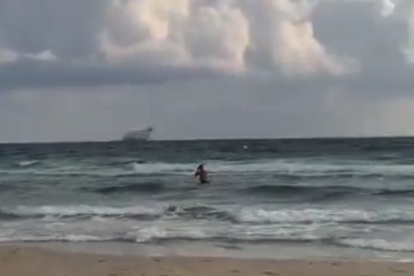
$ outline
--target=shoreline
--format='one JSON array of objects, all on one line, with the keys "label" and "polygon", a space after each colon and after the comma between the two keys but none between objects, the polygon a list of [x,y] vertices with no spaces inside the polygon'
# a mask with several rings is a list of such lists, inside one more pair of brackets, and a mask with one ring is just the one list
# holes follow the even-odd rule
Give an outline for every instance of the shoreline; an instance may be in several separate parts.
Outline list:
[{"label": "shoreline", "polygon": [[256,275],[271,276],[377,276],[412,275],[414,271],[414,262],[406,263],[383,261],[373,261],[362,259],[356,260],[340,259],[321,260],[309,259],[245,259],[218,257],[198,257],[167,255],[163,256],[127,255],[114,255],[98,253],[89,253],[71,252],[32,245],[18,245],[0,245],[0,275],[6,275],[23,276],[27,275],[40,276],[99,276],[103,275],[108,276],[194,276],[228,276],[232,275],[241,276],[252,276]]},{"label": "shoreline", "polygon": [[103,254],[115,256],[161,257],[167,257],[171,256],[182,257],[197,257],[201,258],[208,257],[254,260],[258,259],[281,260],[312,260],[319,261],[342,260],[362,260],[374,262],[383,262],[406,263],[414,262],[414,258],[411,252],[388,252],[368,250],[359,248],[345,247],[339,248],[332,246],[321,246],[309,244],[303,245],[282,243],[277,245],[273,244],[252,244],[248,245],[244,244],[229,244],[201,242],[169,243],[150,244],[107,242],[81,242],[77,243],[59,242],[44,242],[18,243],[7,243],[2,245],[43,248],[64,252],[77,254],[81,253],[92,254]]}]

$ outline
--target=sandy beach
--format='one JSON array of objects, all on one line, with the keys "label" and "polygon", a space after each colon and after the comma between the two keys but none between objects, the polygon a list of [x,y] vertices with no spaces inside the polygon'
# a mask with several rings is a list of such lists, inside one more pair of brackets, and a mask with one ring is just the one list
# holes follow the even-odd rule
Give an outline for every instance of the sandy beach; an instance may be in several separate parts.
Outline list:
[{"label": "sandy beach", "polygon": [[253,260],[220,258],[159,257],[119,256],[92,254],[69,253],[40,248],[15,246],[0,247],[0,275],[27,276],[142,276],[216,276],[224,275],[251,276],[257,275],[280,276],[371,276],[406,275],[414,275],[414,263],[395,263],[360,261],[339,261],[325,260],[321,261],[299,260]]}]

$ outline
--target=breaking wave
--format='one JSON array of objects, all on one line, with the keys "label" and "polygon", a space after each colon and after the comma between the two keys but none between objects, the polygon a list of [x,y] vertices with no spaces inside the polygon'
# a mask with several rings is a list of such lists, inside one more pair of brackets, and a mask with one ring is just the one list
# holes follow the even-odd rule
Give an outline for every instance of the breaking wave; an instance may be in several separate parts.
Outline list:
[{"label": "breaking wave", "polygon": [[290,185],[261,185],[250,187],[245,189],[245,192],[258,195],[272,197],[280,197],[303,196],[304,198],[322,201],[332,199],[337,199],[342,197],[363,196],[369,196],[376,197],[374,196],[387,197],[412,197],[414,194],[414,189],[389,189],[367,188],[348,186],[341,186],[337,185],[327,186],[312,186]]},{"label": "breaking wave", "polygon": [[410,210],[394,210],[366,211],[355,209],[328,209],[330,210],[312,208],[296,209],[287,209],[269,210],[257,208],[242,208],[238,209],[230,208],[218,208],[207,206],[183,206],[168,205],[157,208],[150,208],[142,206],[120,207],[80,206],[43,206],[39,207],[21,206],[14,208],[3,208],[0,212],[0,220],[13,220],[38,218],[51,219],[90,219],[96,217],[135,220],[141,220],[152,221],[166,219],[172,219],[189,221],[194,220],[201,220],[229,222],[235,224],[252,224],[256,225],[277,224],[301,224],[324,223],[355,224],[414,224],[414,211]]},{"label": "breaking wave", "polygon": [[[389,178],[414,178],[414,165],[408,164],[390,164],[359,162],[361,163],[341,162],[337,161],[328,163],[327,161],[299,159],[261,159],[263,160],[239,161],[205,161],[208,170],[213,174],[242,174],[263,173],[273,175],[275,179],[288,180],[313,179],[342,179],[363,178],[378,179],[386,177]],[[169,163],[144,161],[136,162],[132,161],[106,162],[99,160],[92,160],[76,162],[71,162],[59,160],[49,160],[48,162],[44,161],[21,161],[17,166],[5,167],[0,168],[0,174],[45,175],[56,175],[79,176],[86,175],[108,177],[115,177],[133,175],[191,175],[198,163]]]},{"label": "breaking wave", "polygon": [[[233,192],[237,192],[246,195],[255,195],[265,197],[286,199],[291,200],[298,199],[304,202],[322,202],[355,197],[362,198],[360,197],[403,198],[410,198],[414,196],[414,189],[408,188],[384,189],[372,187],[367,188],[341,185],[320,186],[302,185],[295,184],[289,185],[280,185],[274,184],[272,185],[261,185],[238,188],[233,187]],[[119,194],[167,194],[170,192],[180,192],[183,196],[192,191],[197,187],[185,185],[169,185],[167,182],[159,181],[133,182],[131,179],[127,182],[103,187],[94,187],[82,188],[83,191],[106,195]]]},{"label": "breaking wave", "polygon": [[52,233],[40,235],[34,235],[0,236],[0,243],[17,242],[86,242],[91,243],[96,242],[100,243],[105,242],[138,243],[166,243],[180,241],[193,241],[216,242],[228,244],[237,244],[242,247],[247,244],[278,244],[282,243],[297,244],[304,244],[309,243],[325,245],[332,245],[340,247],[349,247],[363,249],[370,249],[387,252],[414,252],[414,244],[409,242],[401,242],[389,241],[378,239],[355,239],[339,236],[319,235],[313,234],[308,231],[276,231],[271,235],[250,235],[245,233],[233,234],[234,236],[217,232],[208,232],[202,229],[194,229],[177,232],[177,231],[154,227],[143,228],[135,229],[121,233],[112,233],[112,235],[74,234],[64,234]]}]

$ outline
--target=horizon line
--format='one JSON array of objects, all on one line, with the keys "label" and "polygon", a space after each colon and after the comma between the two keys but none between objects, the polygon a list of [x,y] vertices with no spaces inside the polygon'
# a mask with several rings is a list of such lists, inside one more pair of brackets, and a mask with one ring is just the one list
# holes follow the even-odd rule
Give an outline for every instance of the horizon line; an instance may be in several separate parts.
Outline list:
[{"label": "horizon line", "polygon": [[199,138],[177,139],[153,139],[145,141],[130,141],[126,142],[121,139],[99,140],[84,140],[62,141],[54,141],[12,142],[0,142],[0,146],[9,145],[19,145],[42,144],[73,144],[96,143],[117,143],[140,144],[144,144],[158,142],[192,142],[215,141],[248,141],[281,140],[329,140],[352,139],[395,139],[403,138],[405,139],[414,138],[414,135],[372,135],[366,136],[362,135],[358,136],[347,136],[310,136],[298,137],[294,136],[288,137],[271,137],[255,138],[251,137],[239,138]]}]

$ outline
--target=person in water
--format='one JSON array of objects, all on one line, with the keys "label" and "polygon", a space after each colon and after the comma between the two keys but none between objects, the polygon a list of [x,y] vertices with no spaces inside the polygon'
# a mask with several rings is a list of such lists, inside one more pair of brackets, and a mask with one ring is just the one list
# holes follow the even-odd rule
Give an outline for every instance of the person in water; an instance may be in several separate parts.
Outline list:
[{"label": "person in water", "polygon": [[197,168],[195,172],[194,176],[198,178],[199,185],[200,184],[207,184],[209,183],[208,176],[203,164],[200,164]]}]

